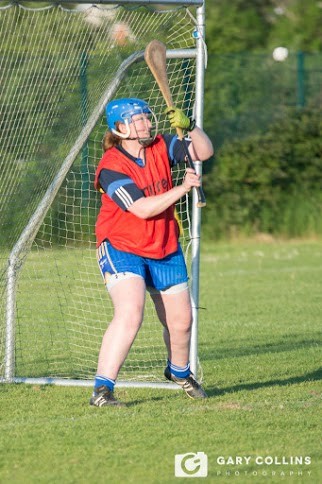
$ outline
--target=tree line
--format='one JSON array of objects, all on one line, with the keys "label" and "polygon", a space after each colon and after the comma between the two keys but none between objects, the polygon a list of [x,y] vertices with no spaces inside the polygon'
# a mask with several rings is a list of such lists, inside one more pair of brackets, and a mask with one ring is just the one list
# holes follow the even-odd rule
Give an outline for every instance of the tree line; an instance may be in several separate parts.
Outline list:
[{"label": "tree line", "polygon": [[[203,216],[205,234],[212,238],[228,237],[243,234],[249,235],[260,232],[291,237],[322,234],[321,216],[322,208],[321,186],[322,160],[321,84],[322,32],[320,27],[322,20],[322,3],[311,0],[304,2],[300,0],[234,0],[230,2],[219,0],[215,2],[206,2],[207,18],[206,24],[209,64],[206,76],[205,107],[205,126],[216,147],[216,156],[205,168],[204,183],[209,205]],[[279,46],[286,48],[289,55],[283,62],[274,61],[272,51]]]}]

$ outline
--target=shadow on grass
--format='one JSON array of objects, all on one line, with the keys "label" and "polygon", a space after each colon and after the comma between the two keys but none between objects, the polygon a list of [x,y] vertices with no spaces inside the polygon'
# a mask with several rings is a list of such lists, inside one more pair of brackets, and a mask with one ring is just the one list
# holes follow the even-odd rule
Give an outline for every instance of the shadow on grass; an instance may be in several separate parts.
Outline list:
[{"label": "shadow on grass", "polygon": [[259,382],[246,384],[242,384],[224,388],[208,388],[207,391],[209,397],[220,396],[229,393],[233,393],[246,390],[249,391],[270,387],[277,386],[286,386],[313,381],[317,381],[322,380],[322,368],[320,368],[315,371],[302,376],[298,376],[292,377],[285,379],[280,379],[272,380],[264,382]]},{"label": "shadow on grass", "polygon": [[304,340],[298,340],[299,335],[293,334],[287,335],[279,341],[270,343],[265,343],[261,344],[254,341],[238,339],[233,340],[229,340],[231,347],[220,348],[220,341],[211,348],[209,347],[209,343],[200,343],[199,346],[200,361],[217,360],[234,357],[235,358],[252,355],[258,355],[268,353],[277,353],[293,351],[300,349],[316,347],[321,346],[322,337],[318,332],[315,338]]},{"label": "shadow on grass", "polygon": [[164,396],[159,396],[161,397],[149,397],[140,399],[136,399],[132,401],[126,401],[125,404],[127,408],[134,407],[138,405],[145,404],[145,403],[149,404],[155,402],[164,402],[165,399]]}]

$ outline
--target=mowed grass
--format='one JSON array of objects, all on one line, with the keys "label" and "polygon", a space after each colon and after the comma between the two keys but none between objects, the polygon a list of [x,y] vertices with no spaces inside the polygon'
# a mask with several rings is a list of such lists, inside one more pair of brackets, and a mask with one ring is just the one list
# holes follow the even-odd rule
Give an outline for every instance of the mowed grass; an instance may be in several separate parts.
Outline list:
[{"label": "mowed grass", "polygon": [[[92,408],[88,405],[91,389],[27,385],[0,385],[0,483],[173,483],[179,480],[174,473],[175,455],[190,452],[205,452],[208,456],[208,476],[205,482],[279,482],[322,483],[321,448],[321,376],[322,247],[319,241],[274,242],[266,243],[247,241],[228,244],[202,243],[201,267],[199,351],[204,383],[210,398],[202,402],[188,400],[181,391],[120,388],[117,392],[120,399],[127,403],[127,408]],[[303,463],[291,464],[295,457],[303,459]],[[266,464],[256,463],[256,457],[267,460]],[[310,464],[304,464],[304,457],[309,457]]]}]

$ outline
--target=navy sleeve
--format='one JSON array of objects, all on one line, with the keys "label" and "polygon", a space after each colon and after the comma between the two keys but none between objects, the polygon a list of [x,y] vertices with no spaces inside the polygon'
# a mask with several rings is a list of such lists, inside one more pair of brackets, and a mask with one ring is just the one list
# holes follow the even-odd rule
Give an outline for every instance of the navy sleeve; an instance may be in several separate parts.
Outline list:
[{"label": "navy sleeve", "polygon": [[138,188],[131,178],[124,174],[116,171],[106,169],[102,169],[99,176],[99,181],[100,185],[104,191],[122,210],[126,210],[137,200],[145,196],[144,195],[143,191]]},{"label": "navy sleeve", "polygon": [[[168,149],[168,154],[171,166],[174,166],[179,163],[183,163],[185,161],[185,157],[186,157],[182,143],[182,141],[178,139],[177,135],[173,135],[165,134],[163,137]],[[190,145],[191,141],[191,140],[186,138],[185,140],[188,147]]]}]

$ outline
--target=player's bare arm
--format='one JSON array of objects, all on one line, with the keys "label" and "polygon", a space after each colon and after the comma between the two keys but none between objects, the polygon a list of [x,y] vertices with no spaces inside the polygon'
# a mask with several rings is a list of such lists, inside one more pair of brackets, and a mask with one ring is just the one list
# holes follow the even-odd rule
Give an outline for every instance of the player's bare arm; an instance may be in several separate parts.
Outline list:
[{"label": "player's bare arm", "polygon": [[207,135],[203,130],[196,126],[189,134],[191,141],[189,146],[189,150],[191,157],[193,161],[204,161],[208,159],[213,156],[214,152],[213,146],[211,141]]}]

